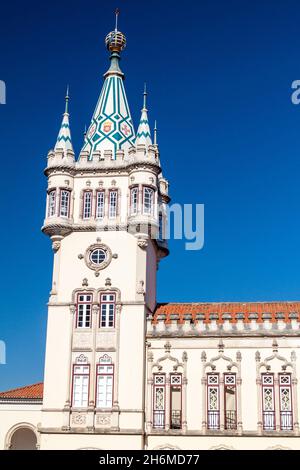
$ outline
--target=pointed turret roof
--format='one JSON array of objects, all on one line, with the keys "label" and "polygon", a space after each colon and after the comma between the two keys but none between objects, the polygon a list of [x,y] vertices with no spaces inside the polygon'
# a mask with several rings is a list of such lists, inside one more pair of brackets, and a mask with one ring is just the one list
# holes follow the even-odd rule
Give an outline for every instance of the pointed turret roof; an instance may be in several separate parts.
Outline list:
[{"label": "pointed turret roof", "polygon": [[69,120],[68,106],[69,98],[69,87],[67,87],[67,90],[65,100],[65,112],[64,112],[62,121],[57,140],[54,150],[62,149],[65,151],[70,150],[74,151],[73,150],[71,135]]},{"label": "pointed turret roof", "polygon": [[146,86],[145,84],[143,107],[141,113],[141,117],[137,133],[136,141],[136,145],[138,145],[142,144],[146,146],[152,145],[152,142],[150,128],[148,119],[147,100],[147,95]]},{"label": "pointed turret roof", "polygon": [[124,75],[121,70],[119,64],[121,51],[126,47],[126,39],[123,33],[118,30],[117,25],[118,11],[116,14],[116,29],[106,36],[106,45],[111,54],[110,59],[111,62],[109,70],[104,75],[105,79],[99,99],[92,117],[91,123],[86,134],[83,149],[81,150],[89,152],[89,159],[92,159],[92,155],[94,151],[100,151],[111,150],[114,159],[116,155],[116,151],[121,149],[126,150],[134,144],[135,136],[134,128],[124,86]]}]

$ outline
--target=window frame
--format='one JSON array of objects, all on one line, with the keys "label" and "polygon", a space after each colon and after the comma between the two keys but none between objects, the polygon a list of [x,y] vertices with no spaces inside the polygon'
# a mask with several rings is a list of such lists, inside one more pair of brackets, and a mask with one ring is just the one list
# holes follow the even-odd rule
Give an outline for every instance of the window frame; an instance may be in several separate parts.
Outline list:
[{"label": "window frame", "polygon": [[[152,423],[153,429],[165,429],[166,421],[166,374],[164,373],[154,373],[153,376],[153,384],[152,391],[153,389],[152,406]],[[161,411],[156,409],[155,405],[156,393],[156,389],[159,388],[163,388],[164,407],[162,416],[163,416],[163,422],[162,426],[159,426],[155,424],[155,411]],[[156,377],[161,377],[164,379],[162,384],[156,384],[155,381]]]},{"label": "window frame", "polygon": [[[261,389],[262,411],[262,420],[263,430],[267,432],[276,430],[276,404],[275,383],[275,377],[274,373],[262,373],[261,376]],[[265,388],[272,388],[273,410],[271,411],[266,411],[265,409],[264,392]],[[265,424],[265,413],[269,413],[273,413],[273,427],[271,428],[267,428]],[[264,384],[264,377],[272,377],[272,384]]]},{"label": "window frame", "polygon": [[[47,213],[47,218],[51,218],[56,216],[57,212],[57,189],[50,189],[48,192],[48,196]],[[54,194],[54,210],[53,214],[50,214],[51,200],[51,195]]]},{"label": "window frame", "polygon": [[[206,405],[207,429],[210,430],[220,430],[220,398],[221,400],[220,393],[220,374],[218,373],[214,373],[208,372],[206,376]],[[216,388],[217,390],[217,400],[218,408],[215,412],[217,417],[218,417],[217,422],[217,427],[214,427],[210,425],[210,421],[209,412],[215,411],[209,409],[209,392],[211,388]],[[209,377],[211,377],[212,376],[217,377],[217,383],[215,384],[209,384]]]},{"label": "window frame", "polygon": [[[224,384],[224,398],[223,396],[224,402],[224,429],[227,430],[237,430],[237,382],[236,373],[226,372],[223,374]],[[226,401],[226,389],[229,387],[234,387],[235,406],[235,410],[227,410]],[[227,419],[226,415],[227,411],[234,411],[235,413],[235,423],[234,427],[229,427],[227,423]],[[226,377],[234,377],[234,384],[226,384]]]},{"label": "window frame", "polygon": [[[293,431],[294,429],[294,423],[293,396],[292,377],[292,373],[279,373],[278,376],[278,384],[279,400],[279,404],[280,426],[280,430],[283,431]],[[290,413],[291,419],[291,426],[288,428],[284,427],[282,423],[282,414],[287,412],[288,411],[282,409],[281,392],[282,388],[287,388],[289,389],[290,397],[290,409],[288,413]],[[287,384],[281,384],[281,378],[283,377],[289,377],[289,383]]]},{"label": "window frame", "polygon": [[[114,220],[117,218],[118,214],[118,204],[119,190],[117,189],[111,189],[109,190],[108,209],[108,219],[110,220]],[[113,216],[111,216],[111,207],[113,207],[111,203],[111,195],[115,193],[116,194],[115,203],[115,215]]]},{"label": "window frame", "polygon": [[[115,371],[115,367],[113,363],[102,363],[100,362],[96,364],[96,385],[95,398],[96,408],[98,409],[109,410],[113,408],[114,398],[114,391]],[[98,405],[98,385],[99,377],[101,377],[102,376],[112,376],[112,393],[111,406],[109,407],[102,407]],[[112,373],[99,373],[97,369],[101,367],[112,367]]]},{"label": "window frame", "polygon": [[[134,186],[130,188],[130,206],[129,210],[130,216],[135,216],[138,214],[139,204],[139,188],[138,186]],[[133,204],[133,196],[136,195],[136,202],[137,203]],[[135,207],[135,210],[132,209]]]},{"label": "window frame", "polygon": [[[84,190],[83,193],[83,197],[82,214],[82,219],[84,220],[88,220],[92,218],[93,214],[93,191],[91,190]],[[89,194],[90,198],[90,205],[89,214],[87,217],[85,214],[87,206],[87,202],[86,199]]]},{"label": "window frame", "polygon": [[[92,317],[93,297],[93,293],[91,292],[78,292],[76,296],[76,321],[75,328],[81,330],[86,329],[91,329],[92,327]],[[90,305],[90,326],[80,326],[78,325],[79,319],[79,306],[82,305]],[[90,301],[80,301],[79,298],[81,296],[88,296],[92,297]],[[84,317],[86,321],[86,311]]]},{"label": "window frame", "polygon": [[[70,219],[70,214],[71,196],[71,190],[63,188],[60,188],[59,197],[59,217],[68,219],[69,217]],[[62,215],[62,196],[63,192],[67,193],[68,194],[68,198],[67,215]]]},{"label": "window frame", "polygon": [[[181,430],[182,428],[182,407],[183,403],[182,390],[182,373],[171,373],[170,376],[170,425],[170,429],[176,429]],[[180,422],[180,427],[173,427],[172,413],[173,409],[172,402],[172,387],[176,387],[180,388]],[[179,377],[180,379],[180,383],[178,384],[172,384],[172,378],[175,377]],[[178,411],[179,411],[179,410],[175,410]]]},{"label": "window frame", "polygon": [[[107,329],[112,330],[110,329],[115,329],[116,317],[116,309],[117,297],[116,292],[110,291],[106,292],[100,292],[100,307],[99,324],[99,328],[102,329]],[[112,304],[114,305],[113,318],[113,325],[111,326],[107,326],[107,323],[109,323],[109,311],[107,312],[106,310],[106,317],[105,326],[102,326],[102,305],[110,305]],[[103,301],[102,299],[103,295],[114,296],[114,300],[112,302],[111,300],[107,301]]]},{"label": "window frame", "polygon": [[[84,409],[88,407],[90,398],[90,372],[91,372],[90,368],[90,364],[87,363],[83,364],[78,364],[74,363],[72,369],[72,383],[71,404],[72,408],[79,409]],[[87,386],[88,390],[87,405],[85,406],[80,406],[74,405],[74,395],[75,391],[74,387],[75,383],[75,377],[77,376],[86,377],[87,375],[88,379],[88,384]],[[88,373],[84,374],[85,373],[75,373],[75,367],[87,367],[88,369]]]},{"label": "window frame", "polygon": [[[105,190],[97,190],[96,193],[95,214],[95,219],[98,220],[103,220],[105,217]],[[98,202],[98,196],[101,194],[103,197],[103,216],[101,217],[98,216],[98,211],[99,207]]]},{"label": "window frame", "polygon": [[[155,191],[152,187],[148,186],[143,186],[143,215],[152,216],[154,216],[154,210],[155,202],[154,204],[155,198]],[[151,208],[150,212],[146,212],[145,209],[145,195],[147,190],[151,191],[152,196],[151,201]]]}]

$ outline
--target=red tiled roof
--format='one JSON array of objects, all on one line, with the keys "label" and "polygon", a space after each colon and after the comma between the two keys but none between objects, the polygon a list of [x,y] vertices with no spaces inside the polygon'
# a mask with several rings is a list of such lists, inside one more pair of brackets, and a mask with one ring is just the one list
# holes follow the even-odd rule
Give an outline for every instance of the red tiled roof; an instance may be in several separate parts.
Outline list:
[{"label": "red tiled roof", "polygon": [[4,392],[0,392],[0,400],[3,399],[42,399],[43,397],[43,383],[39,383],[31,385],[30,385],[10,390]]},{"label": "red tiled roof", "polygon": [[215,314],[218,323],[223,323],[224,319],[222,315],[226,314],[232,317],[230,321],[234,323],[237,321],[237,314],[243,314],[243,319],[247,324],[250,320],[248,315],[253,314],[257,314],[257,322],[263,322],[263,314],[269,314],[271,323],[276,322],[279,314],[283,321],[290,322],[291,314],[300,322],[300,302],[255,302],[253,303],[164,303],[158,304],[154,314],[153,322],[156,323],[160,319],[169,324],[172,319],[177,320],[181,323],[185,320],[187,315],[192,321],[197,322],[197,315],[200,314],[204,315],[203,319],[206,324],[212,320],[209,318],[211,314]]}]

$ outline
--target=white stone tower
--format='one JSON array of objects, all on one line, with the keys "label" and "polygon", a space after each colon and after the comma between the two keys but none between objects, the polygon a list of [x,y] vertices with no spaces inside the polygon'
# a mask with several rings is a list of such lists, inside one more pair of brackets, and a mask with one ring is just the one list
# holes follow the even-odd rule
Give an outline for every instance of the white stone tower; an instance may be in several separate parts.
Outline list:
[{"label": "white stone tower", "polygon": [[166,206],[169,201],[168,183],[162,176],[156,137],[152,143],[146,103],[146,88],[140,124],[136,136],[124,88],[124,76],[119,66],[120,54],[126,44],[126,38],[117,28],[106,36],[106,44],[111,56],[110,68],[105,74],[104,84],[79,156],[76,162],[71,139],[68,108],[69,92],[66,97],[66,107],[55,148],[49,152],[45,173],[48,179],[46,218],[42,229],[51,239],[54,255],[53,279],[49,302],[43,407],[41,427],[41,448],[142,448],[144,432],[145,386],[145,334],[146,316],[154,311],[156,304],[156,273],[159,260],[168,254],[167,243],[162,237],[166,221]]}]

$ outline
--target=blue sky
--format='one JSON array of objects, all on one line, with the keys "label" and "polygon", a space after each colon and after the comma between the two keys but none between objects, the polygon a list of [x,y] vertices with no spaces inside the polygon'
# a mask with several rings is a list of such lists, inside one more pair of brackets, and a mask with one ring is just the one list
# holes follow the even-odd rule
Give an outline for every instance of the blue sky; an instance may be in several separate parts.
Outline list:
[{"label": "blue sky", "polygon": [[222,0],[186,1],[177,4],[170,0],[145,2],[119,0],[117,4],[101,0],[46,2],[39,10],[35,1],[7,2],[1,6],[0,54],[1,58],[0,77],[7,84],[7,104],[0,106],[1,209],[2,219],[1,242],[1,281],[0,338],[7,344],[7,365],[0,367],[0,390],[42,380],[48,294],[51,286],[52,254],[49,240],[39,231],[44,218],[46,181],[43,175],[47,151],[54,146],[63,110],[66,84],[70,83],[71,99],[70,106],[72,134],[76,153],[80,150],[84,125],[88,124],[101,89],[102,77],[108,66],[104,37],[113,27],[113,9],[118,6],[121,10],[120,28],[127,36],[128,46],[122,57],[122,68],[126,75],[126,89],[134,121],[138,123],[144,81],[148,84],[150,121],[158,120],[161,157],[165,175],[170,181],[170,192],[174,203],[205,203],[205,247],[200,252],[186,251],[184,241],[170,241],[171,256],[159,266],[158,301],[225,301],[298,300],[300,287],[299,216],[300,188],[300,107],[291,103],[291,82],[300,78],[298,2],[293,0],[259,1]]}]

